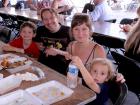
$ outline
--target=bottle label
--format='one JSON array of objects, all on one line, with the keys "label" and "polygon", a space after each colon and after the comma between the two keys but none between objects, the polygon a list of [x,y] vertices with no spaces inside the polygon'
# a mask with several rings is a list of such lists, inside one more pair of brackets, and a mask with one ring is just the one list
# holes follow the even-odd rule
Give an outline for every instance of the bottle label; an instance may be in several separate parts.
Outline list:
[{"label": "bottle label", "polygon": [[78,75],[78,68],[74,65],[69,65],[69,70],[67,71],[74,75]]},{"label": "bottle label", "polygon": [[78,69],[75,65],[70,64],[69,67],[69,69],[67,75],[67,86],[71,88],[75,88],[77,85]]}]

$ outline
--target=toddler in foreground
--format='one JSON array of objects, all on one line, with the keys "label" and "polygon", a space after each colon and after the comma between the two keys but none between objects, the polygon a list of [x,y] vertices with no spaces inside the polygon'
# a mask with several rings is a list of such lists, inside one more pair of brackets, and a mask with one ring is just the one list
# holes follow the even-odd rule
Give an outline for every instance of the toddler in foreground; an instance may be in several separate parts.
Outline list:
[{"label": "toddler in foreground", "polygon": [[83,64],[80,58],[76,56],[73,56],[72,59],[72,63],[76,65],[79,69],[82,75],[84,80],[89,87],[94,91],[97,93],[97,97],[95,101],[92,102],[92,105],[105,105],[105,103],[108,99],[108,93],[109,87],[107,82],[115,76],[115,71],[113,67],[112,62],[105,58],[95,58],[92,63],[90,69],[90,71],[87,70]]}]

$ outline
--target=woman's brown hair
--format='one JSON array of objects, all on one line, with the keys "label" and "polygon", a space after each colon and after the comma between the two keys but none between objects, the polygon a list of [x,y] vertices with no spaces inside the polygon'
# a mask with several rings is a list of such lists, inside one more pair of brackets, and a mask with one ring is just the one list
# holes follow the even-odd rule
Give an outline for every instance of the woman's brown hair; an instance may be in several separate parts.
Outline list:
[{"label": "woman's brown hair", "polygon": [[92,35],[92,25],[90,19],[88,15],[84,13],[76,13],[73,17],[71,24],[70,34],[73,34],[71,33],[73,28],[76,26],[82,25],[84,22],[86,25],[89,29]]}]

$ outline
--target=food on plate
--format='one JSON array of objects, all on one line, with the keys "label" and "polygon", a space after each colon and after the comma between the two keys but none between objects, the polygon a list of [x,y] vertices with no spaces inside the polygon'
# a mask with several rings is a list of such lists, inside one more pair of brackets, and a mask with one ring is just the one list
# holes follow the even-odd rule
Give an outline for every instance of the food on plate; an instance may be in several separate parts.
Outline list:
[{"label": "food on plate", "polygon": [[15,75],[23,80],[28,81],[35,81],[39,80],[39,77],[36,75],[32,73],[27,72],[22,74],[18,73]]},{"label": "food on plate", "polygon": [[9,64],[7,59],[5,57],[2,62],[1,61],[1,65],[5,68],[8,67]]},{"label": "food on plate", "polygon": [[24,57],[16,57],[14,58],[10,57],[12,58],[8,57],[9,58],[6,57],[1,60],[1,64],[3,67],[4,68],[14,68],[20,66],[25,65],[25,63],[28,59]]},{"label": "food on plate", "polygon": [[33,92],[32,94],[37,97],[38,97],[44,101],[49,100],[50,100],[61,97],[65,95],[65,93],[58,88],[56,87],[51,87],[53,86],[49,87],[45,87],[36,92]]}]

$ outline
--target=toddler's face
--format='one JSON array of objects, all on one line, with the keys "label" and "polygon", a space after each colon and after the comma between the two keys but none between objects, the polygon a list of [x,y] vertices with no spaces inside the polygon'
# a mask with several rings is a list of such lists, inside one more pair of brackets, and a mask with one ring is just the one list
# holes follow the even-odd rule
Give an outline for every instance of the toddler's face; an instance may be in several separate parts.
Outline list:
[{"label": "toddler's face", "polygon": [[33,29],[29,27],[25,27],[21,30],[20,35],[21,35],[23,39],[32,40],[32,38],[36,35],[33,33]]},{"label": "toddler's face", "polygon": [[107,79],[108,73],[108,67],[105,65],[97,63],[98,64],[94,64],[91,69],[91,74],[93,78],[96,83],[103,83],[109,79]]}]

